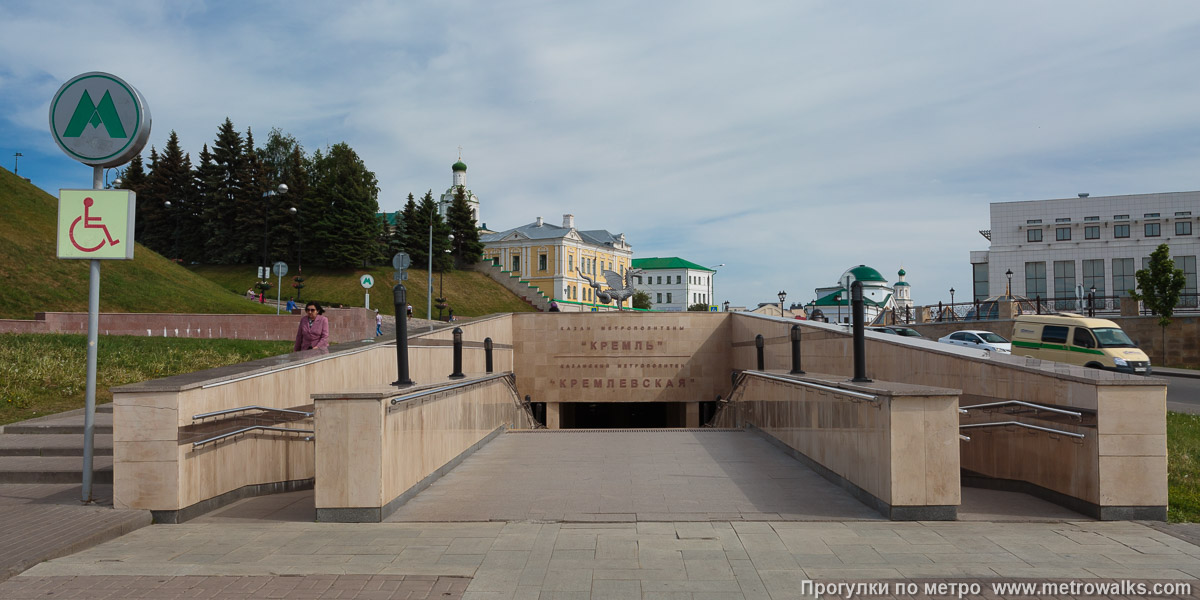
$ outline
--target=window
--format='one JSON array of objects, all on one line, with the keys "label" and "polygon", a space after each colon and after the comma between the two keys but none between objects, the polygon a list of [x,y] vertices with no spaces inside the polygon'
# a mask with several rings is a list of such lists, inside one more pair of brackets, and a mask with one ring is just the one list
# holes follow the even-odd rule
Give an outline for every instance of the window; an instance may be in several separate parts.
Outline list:
[{"label": "window", "polygon": [[1100,230],[1099,226],[1084,226],[1085,239],[1100,239]]},{"label": "window", "polygon": [[1056,299],[1055,307],[1059,309],[1070,309],[1074,307],[1075,285],[1075,263],[1072,259],[1067,261],[1054,261],[1053,265],[1054,275],[1054,296]]},{"label": "window", "polygon": [[657,279],[657,284],[662,284],[662,276],[658,276]]},{"label": "window", "polygon": [[[1104,259],[1089,259],[1082,261],[1083,275],[1082,284],[1086,294],[1094,287],[1096,296],[1101,297],[1106,295],[1105,288]],[[1103,307],[1103,304],[1098,303],[1097,307]]]},{"label": "window", "polygon": [[662,302],[662,293],[657,293],[657,296],[656,303],[661,304]]},{"label": "window", "polygon": [[1143,218],[1158,218],[1160,217],[1160,213],[1145,213]]},{"label": "window", "polygon": [[512,272],[520,272],[520,256],[512,256]]},{"label": "window", "polygon": [[1197,269],[1196,256],[1178,256],[1174,258],[1175,266],[1183,271],[1185,276],[1185,285],[1181,292],[1181,296],[1178,303],[1182,306],[1191,307],[1197,307]]},{"label": "window", "polygon": [[541,272],[547,270],[547,254],[539,254],[538,261],[538,267]]},{"label": "window", "polygon": [[1043,329],[1043,333],[1041,338],[1041,342],[1065,344],[1067,341],[1069,327],[1061,326],[1046,325]]},{"label": "window", "polygon": [[1098,216],[1086,216],[1085,218],[1084,216],[1084,221],[1099,221],[1100,217]]},{"label": "window", "polygon": [[500,258],[497,256],[492,258],[492,265],[498,267],[500,266]]},{"label": "window", "polygon": [[666,300],[668,304],[672,303],[672,293],[668,292],[667,294],[666,292]]},{"label": "window", "polygon": [[1028,221],[1026,223],[1030,225],[1041,224],[1042,221],[1039,219],[1034,219],[1030,220],[1026,220]]},{"label": "window", "polygon": [[1113,232],[1114,230],[1114,238],[1130,238],[1130,227],[1127,223],[1122,225],[1114,225]]},{"label": "window", "polygon": [[1183,211],[1181,212],[1176,212],[1174,213],[1176,217],[1184,217],[1191,216],[1191,211]]},{"label": "window", "polygon": [[1041,242],[1043,238],[1042,237],[1042,233],[1043,233],[1041,229],[1028,229],[1027,232],[1027,242]]},{"label": "window", "polygon": [[1067,223],[1071,222],[1071,218],[1056,218],[1055,221],[1057,223]]},{"label": "window", "polygon": [[1156,222],[1154,223],[1146,223],[1144,226],[1145,237],[1159,237],[1161,233],[1161,224]]},{"label": "window", "polygon": [[1085,348],[1095,348],[1096,346],[1095,340],[1090,332],[1085,327],[1076,327],[1074,332],[1072,344],[1075,346]]},{"label": "window", "polygon": [[1179,236],[1187,236],[1192,234],[1192,223],[1189,221],[1177,221],[1175,224],[1175,234]]},{"label": "window", "polygon": [[1042,298],[1046,298],[1046,266],[1045,262],[1027,262],[1025,265],[1025,295],[1030,298],[1038,297]]},{"label": "window", "polygon": [[988,267],[987,263],[972,264],[973,274],[973,294],[975,300],[985,300],[989,295]]},{"label": "window", "polygon": [[1067,241],[1071,240],[1071,229],[1068,227],[1061,227],[1056,229],[1056,241]]},{"label": "window", "polygon": [[642,284],[642,277],[640,276],[635,276],[634,279],[637,284]]},{"label": "window", "polygon": [[568,255],[568,272],[573,272],[574,270],[574,259],[573,255]]},{"label": "window", "polygon": [[1126,220],[1130,219],[1128,214],[1124,214],[1122,215],[1114,215],[1113,220]]},{"label": "window", "polygon": [[682,277],[681,275],[677,275],[676,278],[676,284],[681,284],[682,282]]},{"label": "window", "polygon": [[1137,289],[1136,282],[1134,264],[1134,258],[1116,258],[1112,260],[1112,268],[1114,287],[1114,294],[1123,297],[1128,296],[1129,290]]}]

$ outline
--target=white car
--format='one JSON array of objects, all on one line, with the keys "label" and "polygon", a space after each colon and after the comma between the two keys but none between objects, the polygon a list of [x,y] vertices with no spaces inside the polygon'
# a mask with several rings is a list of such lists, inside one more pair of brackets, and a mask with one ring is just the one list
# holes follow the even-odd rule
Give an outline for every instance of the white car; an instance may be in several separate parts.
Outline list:
[{"label": "white car", "polygon": [[952,333],[939,339],[939,342],[1008,354],[1011,353],[1011,342],[1003,337],[992,332],[981,330],[964,330]]}]

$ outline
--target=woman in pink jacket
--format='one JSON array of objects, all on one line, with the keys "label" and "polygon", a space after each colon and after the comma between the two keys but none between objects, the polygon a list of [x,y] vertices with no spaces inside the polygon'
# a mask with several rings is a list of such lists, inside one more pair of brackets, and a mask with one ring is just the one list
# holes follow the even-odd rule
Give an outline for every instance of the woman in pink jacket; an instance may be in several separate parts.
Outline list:
[{"label": "woman in pink jacket", "polygon": [[327,318],[323,316],[324,310],[317,302],[310,302],[306,304],[305,313],[300,322],[294,346],[294,351],[327,348],[329,344],[328,338],[329,332],[329,327]]}]

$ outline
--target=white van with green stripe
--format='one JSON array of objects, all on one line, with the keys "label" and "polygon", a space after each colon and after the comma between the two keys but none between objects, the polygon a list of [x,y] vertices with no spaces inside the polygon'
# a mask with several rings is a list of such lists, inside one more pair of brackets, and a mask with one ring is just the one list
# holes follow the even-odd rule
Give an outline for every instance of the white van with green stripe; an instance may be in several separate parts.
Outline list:
[{"label": "white van with green stripe", "polygon": [[1015,318],[1012,336],[1012,355],[1017,356],[1027,356],[1040,359],[1141,375],[1149,375],[1152,371],[1148,356],[1141,350],[1116,323],[1106,319],[1088,318],[1072,313],[1060,313],[1055,315],[1020,315]]}]

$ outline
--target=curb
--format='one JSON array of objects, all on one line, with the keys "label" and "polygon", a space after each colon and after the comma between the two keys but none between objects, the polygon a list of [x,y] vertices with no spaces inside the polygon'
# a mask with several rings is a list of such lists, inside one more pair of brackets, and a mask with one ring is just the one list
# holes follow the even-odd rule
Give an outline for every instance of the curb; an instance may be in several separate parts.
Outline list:
[{"label": "curb", "polygon": [[1185,369],[1178,369],[1154,368],[1152,376],[1170,377],[1196,379],[1200,379],[1200,371]]}]

